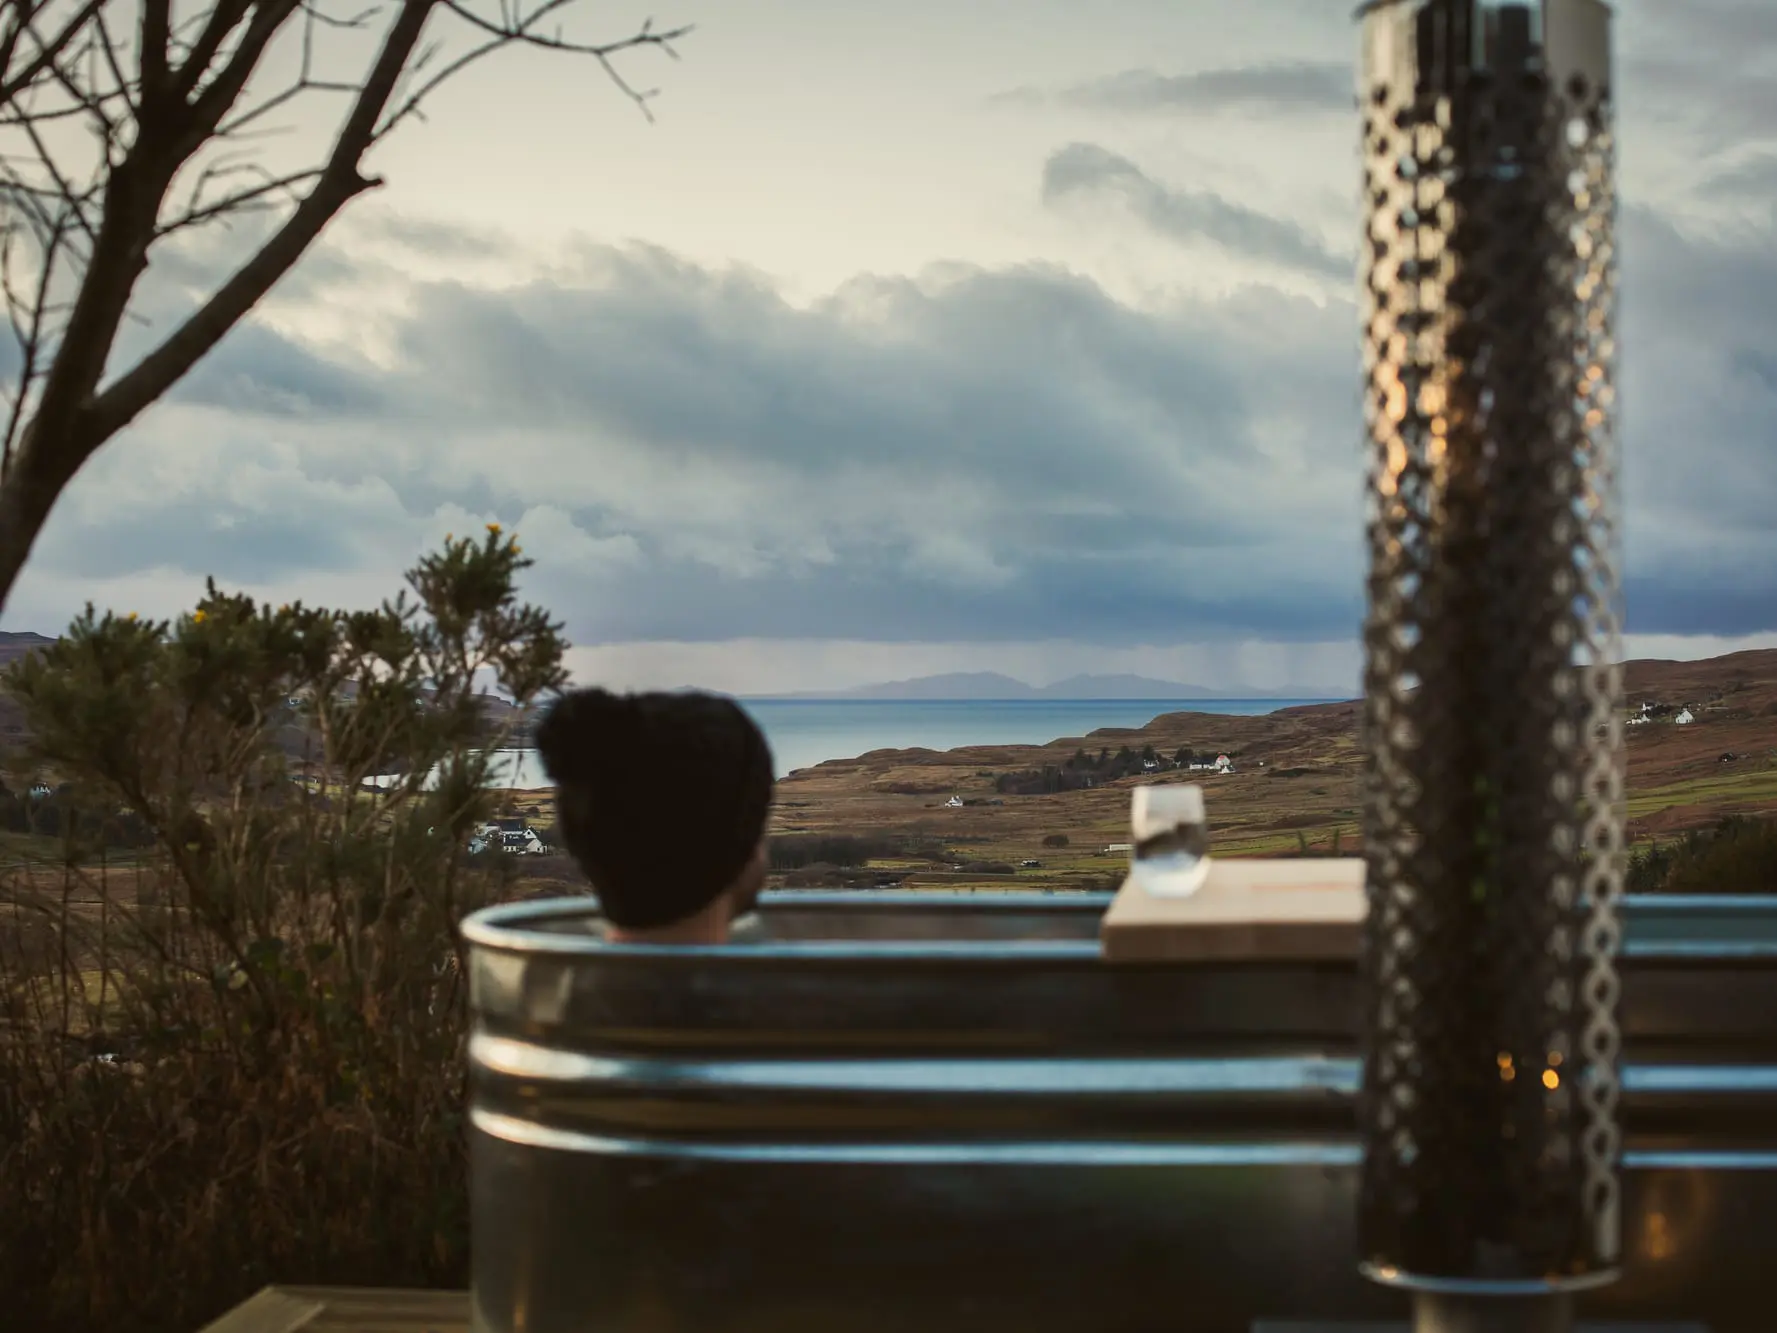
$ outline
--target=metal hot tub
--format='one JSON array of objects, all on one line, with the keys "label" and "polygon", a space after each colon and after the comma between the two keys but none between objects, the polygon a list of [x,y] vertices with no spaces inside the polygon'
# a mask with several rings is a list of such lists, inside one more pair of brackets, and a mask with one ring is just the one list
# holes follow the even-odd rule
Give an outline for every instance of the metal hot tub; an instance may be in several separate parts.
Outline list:
[{"label": "metal hot tub", "polygon": [[[1109,895],[864,893],[766,895],[754,939],[713,949],[608,946],[589,898],[494,908],[468,919],[474,1013],[472,1169],[475,1327],[500,1333],[983,1330],[1247,1330],[1266,1321],[1402,1318],[1405,1299],[1358,1277],[1355,1231],[1358,981],[1353,963],[1114,966],[1100,960],[1095,931]],[[1625,910],[1626,1276],[1581,1303],[1587,1318],[1691,1321],[1720,1333],[1770,1329],[1769,1258],[1777,1211],[1777,899],[1638,899]]]}]

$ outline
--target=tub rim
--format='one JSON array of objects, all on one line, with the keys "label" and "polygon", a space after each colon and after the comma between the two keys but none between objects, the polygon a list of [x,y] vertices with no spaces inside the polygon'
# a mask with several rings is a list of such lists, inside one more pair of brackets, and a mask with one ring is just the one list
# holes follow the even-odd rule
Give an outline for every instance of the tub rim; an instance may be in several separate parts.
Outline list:
[{"label": "tub rim", "polygon": [[[819,959],[840,961],[901,960],[994,962],[1103,959],[1096,931],[1087,939],[845,939],[741,941],[712,945],[614,943],[590,934],[571,934],[527,927],[602,914],[596,896],[583,894],[487,906],[464,917],[457,930],[462,941],[473,948],[561,958],[716,960],[740,964],[746,960]],[[1655,926],[1683,923],[1678,931],[1638,939],[1630,928],[1621,950],[1626,957],[1657,959],[1777,957],[1777,895],[1636,895],[1622,898],[1625,926],[1639,920]],[[760,896],[759,907],[816,910],[917,908],[934,913],[1008,914],[1035,911],[1071,916],[1102,915],[1116,895],[1102,890],[1088,891],[998,888],[979,890],[770,890]],[[1764,938],[1745,938],[1746,927],[1762,928]]]},{"label": "tub rim", "polygon": [[[525,928],[527,924],[601,915],[597,897],[587,894],[489,906],[466,916],[458,926],[462,941],[477,948],[545,956],[633,960],[713,960],[742,964],[747,960],[822,959],[853,961],[925,959],[981,962],[1091,960],[1102,958],[1097,933],[1080,940],[835,939],[784,941],[736,941],[716,945],[616,943],[594,936]],[[1101,917],[1115,895],[1104,891],[990,889],[978,891],[936,890],[771,890],[762,894],[757,907],[828,910],[909,906],[954,913],[1048,911],[1060,915]]]}]

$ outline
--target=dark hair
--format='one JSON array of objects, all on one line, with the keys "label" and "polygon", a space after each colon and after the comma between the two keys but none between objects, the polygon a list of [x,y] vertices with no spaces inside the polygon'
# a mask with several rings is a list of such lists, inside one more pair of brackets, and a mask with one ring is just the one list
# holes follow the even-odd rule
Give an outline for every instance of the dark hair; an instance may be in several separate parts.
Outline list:
[{"label": "dark hair", "polygon": [[568,692],[547,711],[534,736],[546,772],[557,787],[557,816],[562,838],[598,893],[605,916],[620,928],[647,929],[673,924],[707,907],[736,879],[752,857],[765,830],[772,796],[772,761],[767,741],[751,718],[731,699],[698,693],[616,695],[598,688]]}]

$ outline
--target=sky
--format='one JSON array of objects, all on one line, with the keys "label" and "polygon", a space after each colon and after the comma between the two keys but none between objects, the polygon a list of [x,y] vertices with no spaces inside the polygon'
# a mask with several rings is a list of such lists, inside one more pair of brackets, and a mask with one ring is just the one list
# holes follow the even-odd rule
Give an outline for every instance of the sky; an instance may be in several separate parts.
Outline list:
[{"label": "sky", "polygon": [[[1142,673],[1212,687],[1355,689],[1362,590],[1362,434],[1352,252],[1359,227],[1351,6],[1318,0],[977,0],[965,6],[921,0],[661,0],[660,7],[584,5],[574,35],[590,39],[691,22],[677,62],[640,50],[618,64],[652,98],[650,122],[587,61],[542,52],[508,52],[460,78],[370,159],[387,186],[355,203],[258,313],[78,476],[51,519],[0,626],[54,633],[85,603],[164,616],[193,604],[205,578],[275,600],[369,606],[445,536],[501,522],[535,558],[524,591],[564,620],[577,680],[623,688],[690,684],[745,693],[821,689],[951,670],[998,670],[1039,684],[1082,671]],[[1777,7],[1766,0],[1638,0],[1617,5],[1628,646],[1633,655],[1694,657],[1777,640]],[[218,282],[256,237],[246,224],[157,250],[119,367]],[[320,101],[292,119],[280,153],[319,144],[337,110]]]}]

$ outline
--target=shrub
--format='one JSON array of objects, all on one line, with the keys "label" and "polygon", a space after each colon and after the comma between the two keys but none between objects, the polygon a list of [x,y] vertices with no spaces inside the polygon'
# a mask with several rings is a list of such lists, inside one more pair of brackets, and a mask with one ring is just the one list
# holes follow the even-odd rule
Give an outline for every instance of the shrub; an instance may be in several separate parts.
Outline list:
[{"label": "shrub", "polygon": [[1727,815],[1711,829],[1690,831],[1671,843],[1655,843],[1631,856],[1626,882],[1631,892],[1756,894],[1777,893],[1777,821]]},{"label": "shrub", "polygon": [[[561,638],[541,609],[517,603],[518,547],[492,527],[484,541],[450,541],[409,573],[411,593],[370,612],[263,607],[211,587],[194,611],[167,624],[87,611],[61,640],[13,666],[4,683],[28,719],[27,761],[68,777],[68,809],[51,856],[6,874],[0,900],[0,1279],[10,1326],[70,1332],[192,1330],[269,1282],[465,1286],[467,1270],[463,1057],[465,996],[454,928],[461,915],[505,892],[513,858],[464,856],[467,833],[493,812],[491,742],[476,695],[489,674],[523,706],[563,683]],[[134,820],[147,844],[120,858],[111,830]],[[395,773],[386,787],[365,789],[366,776]]]},{"label": "shrub", "polygon": [[1042,845],[1047,848],[1064,848],[1069,846],[1069,838],[1067,834],[1057,833],[1046,835],[1042,841]]},{"label": "shrub", "polygon": [[768,848],[769,865],[773,871],[793,871],[818,866],[845,868],[861,867],[876,859],[907,859],[948,860],[951,856],[942,846],[922,836],[902,837],[887,835],[872,837],[838,834],[786,834],[771,838]]}]

